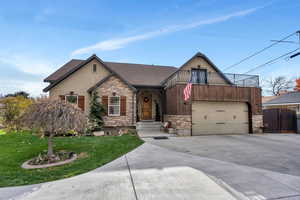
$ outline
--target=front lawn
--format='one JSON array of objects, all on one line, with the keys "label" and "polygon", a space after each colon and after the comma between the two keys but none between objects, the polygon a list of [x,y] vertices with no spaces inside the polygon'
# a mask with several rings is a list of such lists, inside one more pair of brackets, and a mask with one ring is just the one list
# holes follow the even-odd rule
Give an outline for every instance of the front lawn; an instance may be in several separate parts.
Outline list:
[{"label": "front lawn", "polygon": [[5,131],[0,129],[0,135],[3,135],[7,133]]},{"label": "front lawn", "polygon": [[8,133],[0,136],[0,187],[33,184],[60,179],[69,177],[89,171],[107,163],[132,150],[143,143],[138,137],[129,135],[117,136],[93,137],[58,137],[54,138],[55,150],[66,150],[76,152],[80,158],[70,164],[43,169],[25,170],[20,167],[22,163],[36,156],[42,151],[47,149],[47,139],[45,138],[41,139],[28,133]]}]

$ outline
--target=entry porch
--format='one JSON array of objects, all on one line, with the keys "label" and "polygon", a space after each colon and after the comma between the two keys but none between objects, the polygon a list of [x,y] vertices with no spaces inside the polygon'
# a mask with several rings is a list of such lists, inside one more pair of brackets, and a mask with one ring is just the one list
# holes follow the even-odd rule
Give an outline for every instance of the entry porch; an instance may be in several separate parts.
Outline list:
[{"label": "entry porch", "polygon": [[139,88],[136,94],[136,121],[139,122],[148,122],[146,121],[152,122],[150,121],[162,122],[163,120],[163,115],[165,108],[165,95],[164,91],[160,88]]}]

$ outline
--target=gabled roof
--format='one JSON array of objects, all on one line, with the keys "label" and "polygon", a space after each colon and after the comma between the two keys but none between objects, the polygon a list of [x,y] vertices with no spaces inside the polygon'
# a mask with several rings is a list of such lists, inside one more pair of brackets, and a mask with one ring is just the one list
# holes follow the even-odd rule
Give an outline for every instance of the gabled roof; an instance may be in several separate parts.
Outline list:
[{"label": "gabled roof", "polygon": [[95,54],[85,60],[74,59],[70,61],[64,65],[59,69],[45,79],[43,80],[46,82],[50,82],[50,85],[43,90],[45,93],[69,76],[94,59],[98,61],[110,72],[115,75],[127,84],[134,88],[139,86],[154,87],[161,87],[169,78],[183,67],[192,60],[197,57],[201,57],[212,66],[216,72],[220,74],[224,80],[230,84],[232,84],[232,82],[214,65],[210,59],[203,54],[198,52],[190,59],[179,68],[168,66],[151,65],[143,64],[122,63],[112,62],[105,62],[95,55]]},{"label": "gabled roof", "polygon": [[84,62],[84,60],[74,59],[71,60],[65,64],[56,71],[50,75],[46,78],[45,77],[44,82],[55,82],[57,80],[63,75],[67,73],[73,69],[75,67],[83,62]]},{"label": "gabled roof", "polygon": [[300,92],[288,92],[288,93],[281,95],[276,98],[271,100],[264,103],[263,104],[264,106],[271,105],[277,105],[294,104],[300,104]]},{"label": "gabled roof", "polygon": [[202,58],[218,73],[219,73],[222,78],[229,84],[233,85],[233,83],[224,75],[210,59],[205,55],[199,52],[197,53],[191,58],[186,62],[179,68],[167,78],[162,82],[162,84],[166,83],[169,78],[170,78],[179,71],[186,65],[191,61],[197,57],[201,57]]},{"label": "gabled roof", "polygon": [[116,75],[128,84],[135,86],[161,86],[160,82],[161,83],[164,79],[177,70],[177,67],[165,66],[152,65],[140,64],[124,63],[110,62],[105,62],[103,61],[95,55],[93,55],[86,60],[71,60],[45,79],[43,80],[46,82],[50,82],[51,84],[43,90],[46,92],[52,88],[70,75],[85,65],[93,59],[97,59],[107,70]]},{"label": "gabled roof", "polygon": [[136,88],[135,88],[125,80],[119,76],[115,74],[111,74],[109,75],[95,84],[95,85],[88,89],[87,92],[90,93],[100,86],[105,82],[111,78],[111,77],[116,76],[118,78],[124,83],[131,89],[134,91],[136,91]]},{"label": "gabled roof", "polygon": [[[82,62],[81,62],[77,65],[68,70],[66,73],[60,75],[58,79],[52,82],[51,83],[49,86],[43,89],[44,92],[47,92],[52,88],[69,76],[91,61],[94,59],[95,59],[99,62],[102,63],[105,68],[110,72],[114,74],[115,74],[115,72],[106,66],[102,60],[94,54],[91,56],[86,60]],[[55,72],[54,74],[50,75],[51,76],[55,76]]]}]

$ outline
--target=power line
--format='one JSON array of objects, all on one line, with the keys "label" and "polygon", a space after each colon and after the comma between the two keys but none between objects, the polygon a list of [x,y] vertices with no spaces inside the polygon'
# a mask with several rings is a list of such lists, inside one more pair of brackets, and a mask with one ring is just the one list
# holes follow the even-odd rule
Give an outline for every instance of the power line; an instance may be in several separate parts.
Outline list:
[{"label": "power line", "polygon": [[270,48],[283,41],[297,33],[299,32],[295,32],[285,37],[280,40],[279,40],[264,48],[250,55],[236,63],[232,65],[231,65],[224,69],[224,71],[232,68],[251,58],[257,55]]},{"label": "power line", "polygon": [[260,68],[273,63],[277,60],[290,54],[295,52],[300,49],[300,48],[298,48],[294,50],[284,54],[265,63],[257,66],[244,73],[245,74],[249,73],[258,69],[259,68]]}]

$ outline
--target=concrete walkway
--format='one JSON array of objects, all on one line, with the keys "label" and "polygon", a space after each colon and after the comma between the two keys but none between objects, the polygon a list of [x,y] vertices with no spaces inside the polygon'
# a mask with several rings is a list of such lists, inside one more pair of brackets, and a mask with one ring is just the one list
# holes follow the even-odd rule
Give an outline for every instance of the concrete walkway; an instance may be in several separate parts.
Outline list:
[{"label": "concrete walkway", "polygon": [[4,188],[0,188],[0,200],[56,200],[60,199],[69,200],[127,200],[142,200],[146,199],[161,200],[178,200],[186,199],[190,200],[194,199],[201,200],[232,200],[236,199],[231,193],[237,193],[222,183],[218,184],[214,181],[220,182],[209,177],[197,168],[202,161],[195,157],[185,154],[175,152],[146,143],[133,151],[106,165],[88,173],[66,179],[35,185]]}]

